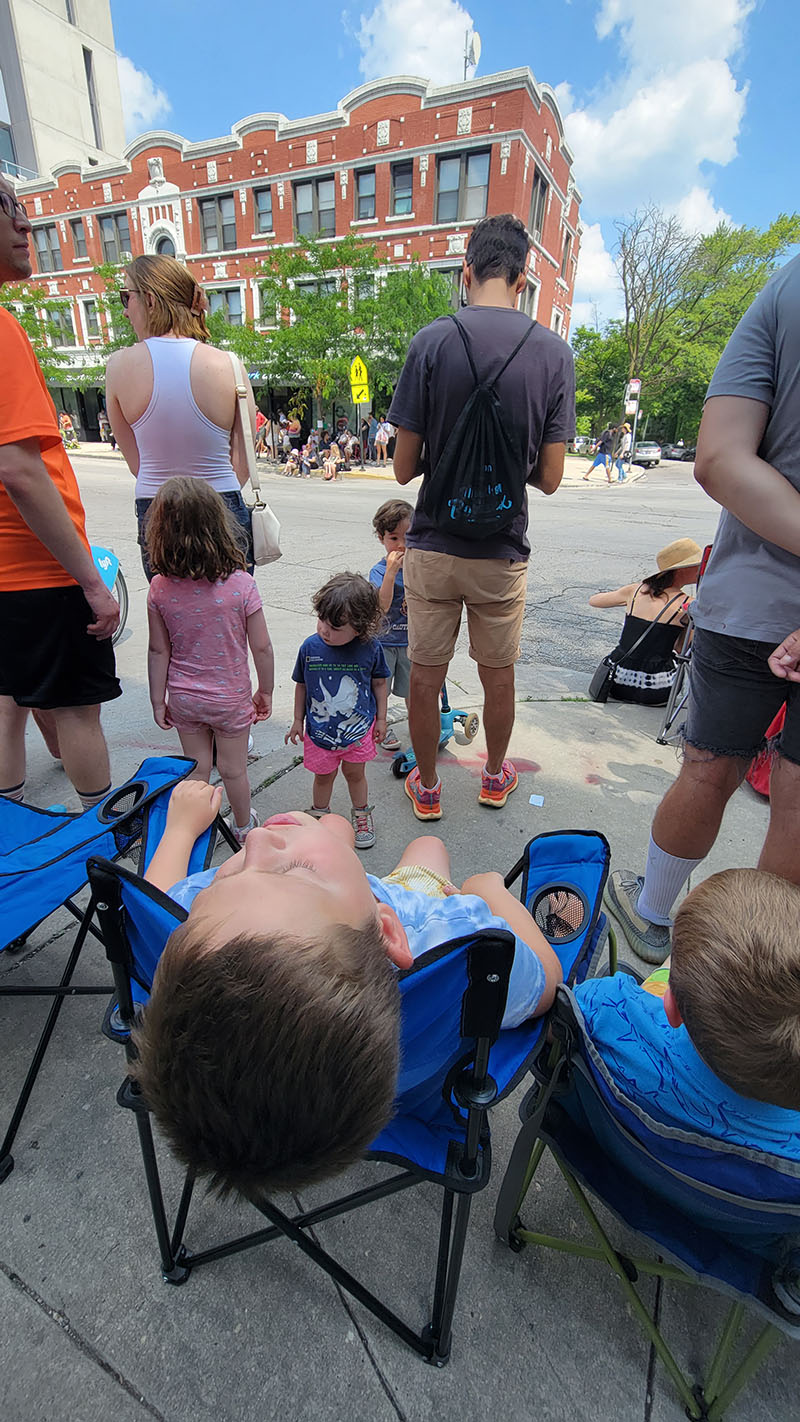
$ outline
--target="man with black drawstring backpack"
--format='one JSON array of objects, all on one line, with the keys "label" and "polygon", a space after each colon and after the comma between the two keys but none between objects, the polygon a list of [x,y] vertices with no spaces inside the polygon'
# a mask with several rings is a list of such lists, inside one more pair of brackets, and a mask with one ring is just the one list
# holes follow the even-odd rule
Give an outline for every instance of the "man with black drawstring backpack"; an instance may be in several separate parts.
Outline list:
[{"label": "man with black drawstring backpack", "polygon": [[483,219],[471,232],[464,262],[464,281],[468,305],[454,317],[441,317],[420,331],[412,342],[386,419],[398,428],[393,473],[403,486],[422,473],[423,481],[406,542],[404,577],[408,610],[411,671],[409,727],[417,764],[404,784],[418,820],[441,819],[441,787],[435,764],[440,729],[439,698],[466,606],[471,655],[477,664],[484,691],[484,726],[488,748],[478,803],[500,809],[517,786],[517,772],[506,756],[515,714],[514,664],[518,657],[530,546],[527,537],[527,485],[554,494],[562,479],[566,444],[575,432],[573,353],[563,340],[515,308],[526,283],[532,241],[520,219],[507,214]]}]

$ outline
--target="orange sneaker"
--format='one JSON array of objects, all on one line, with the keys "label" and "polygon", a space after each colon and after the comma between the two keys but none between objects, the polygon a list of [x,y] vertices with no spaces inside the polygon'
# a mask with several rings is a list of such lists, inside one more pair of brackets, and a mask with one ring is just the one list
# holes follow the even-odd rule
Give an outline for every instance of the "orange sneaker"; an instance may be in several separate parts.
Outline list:
[{"label": "orange sneaker", "polygon": [[430,789],[422,786],[418,768],[414,767],[404,781],[405,792],[411,801],[413,811],[417,819],[422,821],[442,819],[441,805],[441,781],[437,780],[436,788]]},{"label": "orange sneaker", "polygon": [[504,806],[508,797],[518,787],[518,776],[515,768],[510,761],[506,760],[502,763],[501,772],[496,776],[488,774],[485,768],[482,772],[482,780],[481,789],[477,803],[495,808],[500,808]]}]

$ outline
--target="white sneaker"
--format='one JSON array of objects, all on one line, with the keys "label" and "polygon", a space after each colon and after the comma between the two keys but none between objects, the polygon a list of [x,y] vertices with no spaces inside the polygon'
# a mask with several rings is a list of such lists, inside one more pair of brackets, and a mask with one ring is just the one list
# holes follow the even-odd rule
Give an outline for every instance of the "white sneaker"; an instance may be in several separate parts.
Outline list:
[{"label": "white sneaker", "polygon": [[244,845],[247,836],[251,830],[259,826],[260,822],[255,811],[251,811],[249,821],[246,827],[241,828],[236,824],[234,816],[232,812],[225,818],[225,822],[233,834],[240,846]]}]

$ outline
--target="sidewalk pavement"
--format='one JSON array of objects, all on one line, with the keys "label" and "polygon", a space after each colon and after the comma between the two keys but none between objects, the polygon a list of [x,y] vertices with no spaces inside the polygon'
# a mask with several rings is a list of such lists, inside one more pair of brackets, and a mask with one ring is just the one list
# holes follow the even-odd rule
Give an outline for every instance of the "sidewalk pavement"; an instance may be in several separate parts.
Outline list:
[{"label": "sidewalk pavement", "polygon": [[[519,1094],[493,1111],[494,1176],[474,1204],[448,1368],[429,1369],[283,1242],[207,1266],[178,1289],[162,1284],[132,1119],[114,1103],[123,1072],[122,1052],[99,1034],[104,998],[67,1001],[14,1151],[17,1168],[0,1188],[0,1365],[3,1422],[102,1422],[153,1417],[171,1422],[241,1422],[313,1418],[315,1422],[478,1422],[489,1414],[512,1421],[669,1422],[684,1415],[659,1365],[650,1376],[650,1355],[607,1268],[555,1254],[509,1253],[491,1232],[495,1198],[516,1132]],[[517,721],[510,750],[520,772],[520,787],[501,811],[477,807],[483,735],[469,745],[450,744],[441,756],[444,818],[436,828],[450,845],[456,882],[477,869],[508,869],[530,837],[544,830],[591,827],[608,835],[615,865],[643,868],[651,814],[676,771],[676,750],[655,744],[660,710],[587,702],[586,674],[519,664]],[[434,1190],[423,1188],[319,1228],[321,1239],[368,1281],[386,1281],[395,1304],[421,1323],[426,1319],[436,1201]],[[143,758],[174,747],[152,724],[143,671],[144,629],[136,617],[117,649],[127,694],[105,718],[117,780],[129,775]],[[257,756],[249,768],[259,815],[309,805],[309,777],[283,739],[291,708],[291,682],[285,674],[276,688],[274,719],[255,728]],[[722,1303],[704,1290],[644,1285],[680,1360],[702,1371]],[[280,666],[288,667],[307,624],[305,583],[326,560],[322,537],[304,530],[306,566],[264,580],[266,610]],[[368,772],[379,840],[363,859],[371,873],[386,874],[420,829],[384,752]],[[789,1422],[797,1416],[797,1352],[784,1342],[745,1398],[727,1414],[731,1422]],[[764,803],[746,786],[733,797],[718,843],[697,878],[727,865],[755,863],[768,816]],[[57,915],[32,934],[22,954],[0,958],[0,976],[18,983],[50,981],[61,966],[69,936],[66,915]],[[2,1005],[2,1121],[44,1008],[35,998]],[[572,1200],[551,1162],[529,1197],[524,1218],[548,1233],[579,1234]],[[65,797],[64,777],[31,734],[28,781],[42,805]],[[448,684],[452,706],[481,710],[480,682],[461,635]],[[201,1196],[188,1243],[220,1237],[241,1210]],[[81,965],[80,982],[110,980],[100,947],[90,942]],[[347,813],[346,791],[337,781],[333,807]],[[168,1167],[166,1177],[173,1206],[179,1173]],[[317,1190],[302,1192],[303,1204],[321,1197]]]}]

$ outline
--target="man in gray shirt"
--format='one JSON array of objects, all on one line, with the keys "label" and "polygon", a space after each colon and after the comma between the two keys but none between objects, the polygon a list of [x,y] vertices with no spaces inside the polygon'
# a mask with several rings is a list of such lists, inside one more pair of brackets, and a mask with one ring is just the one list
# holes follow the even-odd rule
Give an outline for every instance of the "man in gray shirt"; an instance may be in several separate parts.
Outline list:
[{"label": "man in gray shirt", "polygon": [[[488,751],[478,803],[501,808],[518,783],[514,765],[505,758],[515,717],[514,664],[518,657],[530,546],[527,539],[527,494],[506,528],[478,540],[453,535],[424,509],[426,489],[456,422],[476,388],[464,342],[451,317],[438,318],[412,340],[387,418],[398,429],[393,460],[395,477],[403,486],[422,473],[423,485],[406,541],[403,570],[409,625],[410,688],[409,727],[417,765],[404,783],[417,819],[441,819],[441,787],[435,763],[440,732],[439,697],[466,606],[471,655],[477,663],[484,692],[484,727]],[[481,220],[471,233],[463,266],[468,307],[458,315],[480,381],[495,381],[503,424],[520,459],[519,478],[549,494],[556,491],[562,479],[566,442],[574,433],[574,376],[572,352],[563,340],[515,308],[525,285],[531,242],[523,223],[510,213]]]},{"label": "man in gray shirt", "polygon": [[800,613],[800,257],[775,273],[734,330],[710,383],[698,440],[695,478],[723,508],[710,560],[693,611],[696,630],[692,652],[685,752],[679,776],[660,804],[653,823],[644,879],[624,870],[612,874],[606,894],[632,948],[649,962],[662,961],[669,951],[670,910],[683,885],[714,844],[726,805],[763,743],[766,729],[786,700],[786,716],[770,781],[770,821],[758,867],[800,884],[800,678],[797,674]]}]

